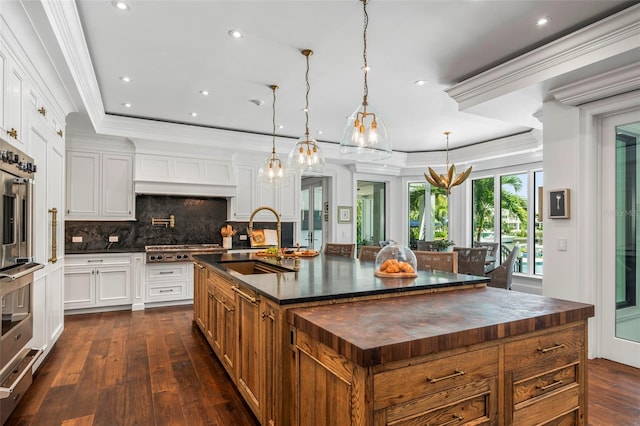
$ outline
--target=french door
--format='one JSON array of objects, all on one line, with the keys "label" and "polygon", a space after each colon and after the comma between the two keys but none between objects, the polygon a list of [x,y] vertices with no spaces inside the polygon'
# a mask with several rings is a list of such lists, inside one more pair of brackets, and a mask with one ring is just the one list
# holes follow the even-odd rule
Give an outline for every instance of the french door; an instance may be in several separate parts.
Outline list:
[{"label": "french door", "polygon": [[601,336],[601,353],[604,358],[640,368],[640,274],[637,267],[640,256],[640,214],[638,208],[640,201],[640,110],[613,116],[603,120],[602,143],[602,219],[603,241],[601,253],[602,267],[600,308],[602,314],[598,324]]},{"label": "french door", "polygon": [[324,221],[323,210],[323,182],[322,178],[303,178],[301,186],[301,196],[300,200],[301,208],[301,215],[299,225],[300,226],[299,233],[301,241],[301,245],[307,247],[311,250],[320,250],[323,243],[323,225]]}]

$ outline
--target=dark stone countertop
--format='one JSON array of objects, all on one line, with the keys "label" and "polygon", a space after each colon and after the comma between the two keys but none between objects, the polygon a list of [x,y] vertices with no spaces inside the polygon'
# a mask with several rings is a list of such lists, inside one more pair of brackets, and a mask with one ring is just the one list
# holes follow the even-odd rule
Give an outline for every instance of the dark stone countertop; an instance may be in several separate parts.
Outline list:
[{"label": "dark stone countertop", "polygon": [[361,262],[357,259],[323,255],[307,258],[300,258],[299,271],[293,271],[294,258],[284,258],[281,267],[290,268],[291,272],[245,275],[224,267],[224,262],[256,260],[276,265],[275,259],[258,256],[254,253],[228,253],[220,255],[193,255],[196,260],[219,270],[225,275],[248,286],[260,294],[282,305],[382,294],[479,284],[483,287],[489,278],[437,271],[418,271],[418,278],[379,278],[374,276],[375,266],[373,262]]},{"label": "dark stone countertop", "polygon": [[389,298],[300,308],[289,311],[289,321],[302,331],[335,350],[342,355],[365,367],[429,354],[460,347],[533,332],[582,320],[595,315],[593,305],[494,288],[485,287],[417,295],[409,297]]}]

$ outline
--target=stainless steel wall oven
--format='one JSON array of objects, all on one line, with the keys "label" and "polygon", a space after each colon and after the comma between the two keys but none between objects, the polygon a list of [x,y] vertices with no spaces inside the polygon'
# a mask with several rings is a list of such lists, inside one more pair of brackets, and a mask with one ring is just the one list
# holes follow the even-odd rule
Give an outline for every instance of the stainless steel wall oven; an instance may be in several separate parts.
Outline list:
[{"label": "stainless steel wall oven", "polygon": [[33,335],[33,276],[35,271],[43,267],[33,258],[33,190],[36,167],[33,163],[33,159],[0,139],[0,301],[1,328],[0,333],[0,423],[4,423],[20,400],[32,380],[32,366],[43,351],[34,349],[26,347]]}]

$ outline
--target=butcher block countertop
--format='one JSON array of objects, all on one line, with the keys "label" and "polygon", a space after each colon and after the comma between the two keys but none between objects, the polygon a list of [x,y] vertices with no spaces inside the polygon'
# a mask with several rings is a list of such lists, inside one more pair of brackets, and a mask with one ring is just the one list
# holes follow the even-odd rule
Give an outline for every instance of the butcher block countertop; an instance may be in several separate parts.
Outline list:
[{"label": "butcher block countertop", "polygon": [[594,315],[593,305],[486,287],[417,295],[295,309],[288,311],[288,320],[297,328],[359,365],[365,367],[421,356],[469,345],[525,334],[585,319]]},{"label": "butcher block countertop", "polygon": [[465,286],[485,286],[489,278],[438,271],[418,271],[417,278],[379,278],[374,276],[375,267],[374,262],[361,262],[357,259],[344,257],[319,255],[314,257],[300,259],[298,271],[294,271],[294,258],[285,258],[279,266],[285,268],[284,272],[249,275],[245,275],[225,267],[225,263],[236,262],[257,261],[272,265],[277,264],[275,259],[258,255],[254,253],[224,253],[226,254],[194,255],[194,259],[211,267],[229,278],[250,288],[280,305],[289,305],[303,303],[335,300],[356,297],[373,296],[397,293],[434,290]]}]

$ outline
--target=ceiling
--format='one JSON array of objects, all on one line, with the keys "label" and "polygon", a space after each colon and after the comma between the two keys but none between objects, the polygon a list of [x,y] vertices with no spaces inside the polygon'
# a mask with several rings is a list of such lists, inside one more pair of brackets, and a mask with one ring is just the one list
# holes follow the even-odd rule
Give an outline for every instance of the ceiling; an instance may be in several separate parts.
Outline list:
[{"label": "ceiling", "polygon": [[[296,138],[303,135],[305,128],[305,58],[299,51],[308,48],[315,52],[310,58],[309,131],[319,141],[339,143],[346,120],[363,99],[363,6],[359,0],[220,1],[156,0],[129,0],[130,11],[117,10],[109,0],[76,0],[105,112],[109,114],[268,135],[272,134],[272,92],[268,85],[277,84],[276,119],[278,136]],[[638,2],[607,0],[427,0],[423,1],[369,0],[367,46],[369,102],[384,118],[395,152],[420,152],[444,149],[444,131],[452,131],[450,147],[465,146],[525,132],[542,125],[531,115],[540,109],[545,92],[536,88],[516,112],[521,116],[498,120],[488,110],[482,116],[458,110],[458,105],[444,90],[464,80]],[[552,20],[545,27],[536,27],[536,21],[544,15]],[[244,37],[236,39],[228,35],[230,29],[242,30]],[[120,80],[123,75],[132,78],[128,84]],[[201,90],[208,90],[209,96],[200,95]],[[425,85],[413,84],[420,79]]]}]

